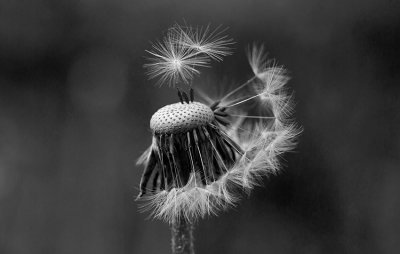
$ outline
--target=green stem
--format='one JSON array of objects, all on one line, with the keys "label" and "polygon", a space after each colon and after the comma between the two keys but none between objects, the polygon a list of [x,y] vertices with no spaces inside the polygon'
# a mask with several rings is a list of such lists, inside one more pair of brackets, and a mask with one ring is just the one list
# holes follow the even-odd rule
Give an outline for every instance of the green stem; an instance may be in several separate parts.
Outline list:
[{"label": "green stem", "polygon": [[194,254],[194,246],[193,231],[194,227],[191,223],[184,219],[181,219],[174,222],[171,227],[172,239],[172,253],[175,254]]}]

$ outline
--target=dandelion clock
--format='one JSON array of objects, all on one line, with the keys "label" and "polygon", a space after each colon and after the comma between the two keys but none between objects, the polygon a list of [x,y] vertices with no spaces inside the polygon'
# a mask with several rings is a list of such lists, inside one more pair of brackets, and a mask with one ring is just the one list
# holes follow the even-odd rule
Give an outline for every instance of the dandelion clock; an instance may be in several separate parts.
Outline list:
[{"label": "dandelion clock", "polygon": [[172,253],[194,253],[193,240],[193,223],[206,216],[217,215],[219,211],[237,205],[242,193],[248,193],[254,186],[262,183],[263,176],[271,175],[280,170],[279,156],[293,148],[300,129],[291,118],[293,96],[285,86],[289,79],[285,69],[272,60],[268,60],[263,45],[254,44],[247,49],[248,61],[253,74],[248,81],[215,99],[215,95],[195,90],[191,87],[194,77],[198,78],[202,69],[210,66],[212,61],[222,61],[224,56],[232,54],[233,40],[228,37],[224,28],[194,27],[175,25],[166,31],[163,39],[153,44],[148,53],[148,61],[144,66],[150,79],[156,79],[158,84],[170,86],[177,90],[177,101],[156,111],[150,119],[150,127],[152,134],[152,143],[136,162],[144,167],[139,187],[140,191],[138,198],[143,209],[150,212],[151,216],[169,223],[172,229]]}]

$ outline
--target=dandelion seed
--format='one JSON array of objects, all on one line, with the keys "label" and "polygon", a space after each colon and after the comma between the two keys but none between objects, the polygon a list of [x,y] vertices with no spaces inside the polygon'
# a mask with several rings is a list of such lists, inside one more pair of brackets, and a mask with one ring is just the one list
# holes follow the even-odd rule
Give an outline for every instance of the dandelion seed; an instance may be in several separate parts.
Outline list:
[{"label": "dandelion seed", "polygon": [[174,85],[179,82],[187,83],[196,75],[201,73],[196,69],[199,67],[207,67],[209,63],[209,59],[206,57],[195,53],[190,49],[184,46],[175,43],[177,34],[168,33],[166,37],[160,42],[153,44],[153,51],[146,51],[152,56],[148,57],[149,62],[143,66],[147,69],[147,74],[152,78],[159,78],[159,83],[162,84],[166,83]]},{"label": "dandelion seed", "polygon": [[210,26],[200,27],[194,28],[185,26],[184,27],[177,24],[172,28],[183,35],[182,40],[179,40],[177,43],[207,55],[211,58],[218,61],[222,61],[222,57],[226,56],[231,54],[231,50],[230,46],[234,44],[233,40],[223,33],[228,29],[221,29],[221,25],[212,31]]},{"label": "dandelion seed", "polygon": [[189,84],[193,77],[200,74],[199,67],[209,67],[210,61],[213,60],[221,61],[222,57],[230,54],[230,50],[229,45],[233,44],[233,41],[222,34],[225,30],[216,29],[211,31],[209,26],[197,29],[189,27],[182,27],[175,24],[167,33],[163,40],[157,42],[152,45],[152,50],[146,50],[150,55],[148,58],[149,63],[144,65],[150,78],[159,78],[158,84],[164,84],[175,85],[181,82],[185,84]]},{"label": "dandelion seed", "polygon": [[258,78],[263,79],[263,76],[264,72],[269,68],[267,68],[271,62],[271,60],[268,60],[264,45],[260,44],[261,45],[254,44],[253,45],[248,47],[247,50],[247,55],[250,66],[251,67],[253,72]]},{"label": "dandelion seed", "polygon": [[265,51],[264,45],[253,44],[252,46],[247,49],[248,60],[251,67],[256,78],[254,87],[257,93],[261,95],[260,98],[264,100],[278,100],[283,99],[281,95],[277,94],[277,92],[281,92],[283,87],[287,83],[290,78],[287,76],[287,72],[285,68],[276,64],[275,60],[271,60],[267,58],[267,54]]}]

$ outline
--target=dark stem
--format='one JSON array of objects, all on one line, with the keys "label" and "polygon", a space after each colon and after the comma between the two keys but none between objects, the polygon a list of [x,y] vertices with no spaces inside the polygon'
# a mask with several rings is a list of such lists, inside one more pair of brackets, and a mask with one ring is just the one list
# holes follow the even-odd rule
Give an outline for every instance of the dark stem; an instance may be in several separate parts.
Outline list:
[{"label": "dark stem", "polygon": [[194,254],[193,231],[194,227],[191,223],[184,219],[179,219],[181,220],[177,220],[172,224],[171,228],[172,238],[172,253],[175,254]]}]

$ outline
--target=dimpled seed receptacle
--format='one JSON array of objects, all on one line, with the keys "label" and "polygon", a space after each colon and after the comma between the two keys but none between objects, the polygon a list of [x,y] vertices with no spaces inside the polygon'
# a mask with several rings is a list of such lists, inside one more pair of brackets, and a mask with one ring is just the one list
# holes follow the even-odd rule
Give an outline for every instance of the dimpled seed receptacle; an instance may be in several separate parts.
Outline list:
[{"label": "dimpled seed receptacle", "polygon": [[205,126],[210,123],[214,121],[214,114],[210,107],[198,102],[192,102],[188,103],[176,103],[165,106],[160,109],[154,113],[150,121],[150,127],[154,133],[159,134],[174,134],[186,132],[193,129],[197,128],[201,126]]}]

